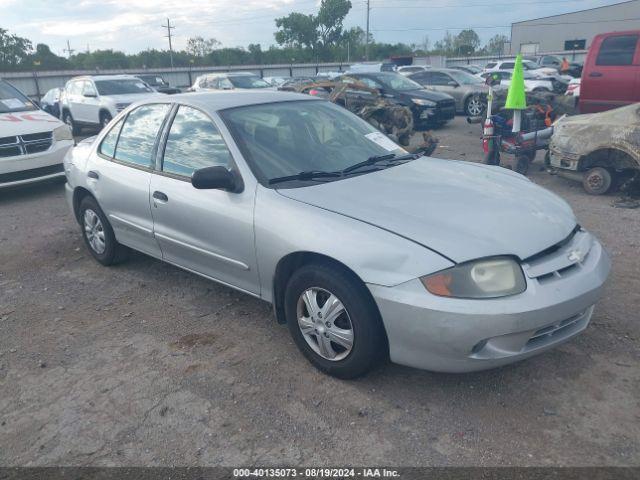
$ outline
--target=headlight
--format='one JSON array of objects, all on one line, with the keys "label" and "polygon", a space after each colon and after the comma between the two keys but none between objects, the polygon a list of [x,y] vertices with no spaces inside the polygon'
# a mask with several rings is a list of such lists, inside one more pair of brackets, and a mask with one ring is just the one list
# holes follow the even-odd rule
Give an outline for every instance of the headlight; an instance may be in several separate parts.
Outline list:
[{"label": "headlight", "polygon": [[72,132],[68,125],[65,124],[58,127],[53,130],[53,137],[55,141],[73,140]]},{"label": "headlight", "polygon": [[513,295],[523,292],[526,288],[526,283],[523,272],[519,265],[514,259],[507,257],[495,257],[466,263],[421,278],[422,283],[429,292],[435,295],[460,298],[493,298]]},{"label": "headlight", "polygon": [[412,98],[412,102],[417,105],[431,107],[435,107],[436,105],[436,103],[432,101],[424,99],[418,99],[414,98],[413,100]]}]

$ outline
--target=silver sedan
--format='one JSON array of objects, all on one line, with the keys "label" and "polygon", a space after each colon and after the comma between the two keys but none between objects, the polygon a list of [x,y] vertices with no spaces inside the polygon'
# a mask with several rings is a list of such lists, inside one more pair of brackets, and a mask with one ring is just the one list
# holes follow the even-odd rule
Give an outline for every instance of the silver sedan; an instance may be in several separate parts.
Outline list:
[{"label": "silver sedan", "polygon": [[503,168],[410,155],[360,118],[332,103],[292,93],[262,91],[178,95],[136,104],[119,114],[94,140],[79,143],[65,158],[68,200],[90,253],[105,266],[124,260],[129,247],[271,303],[278,323],[286,323],[300,351],[321,371],[346,379],[362,375],[387,358],[401,364],[438,371],[459,372],[491,368],[529,357],[566,341],[586,329],[610,268],[610,260],[598,240],[577,224],[575,216],[564,200]]}]

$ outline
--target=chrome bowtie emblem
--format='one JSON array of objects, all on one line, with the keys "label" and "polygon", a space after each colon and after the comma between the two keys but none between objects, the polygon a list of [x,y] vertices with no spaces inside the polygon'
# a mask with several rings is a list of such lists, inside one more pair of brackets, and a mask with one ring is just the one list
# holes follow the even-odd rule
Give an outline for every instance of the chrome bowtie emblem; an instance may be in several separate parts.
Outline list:
[{"label": "chrome bowtie emblem", "polygon": [[572,262],[577,263],[581,262],[584,258],[584,254],[582,251],[578,250],[572,250],[568,255],[568,259]]}]

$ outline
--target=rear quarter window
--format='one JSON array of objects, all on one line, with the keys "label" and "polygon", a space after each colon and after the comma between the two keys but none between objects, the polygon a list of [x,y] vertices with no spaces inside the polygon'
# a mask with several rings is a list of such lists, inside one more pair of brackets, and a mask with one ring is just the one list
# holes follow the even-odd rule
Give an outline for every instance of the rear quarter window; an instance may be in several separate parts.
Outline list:
[{"label": "rear quarter window", "polygon": [[625,66],[632,65],[639,37],[638,35],[618,35],[605,38],[601,44],[596,61],[596,65],[605,66]]}]

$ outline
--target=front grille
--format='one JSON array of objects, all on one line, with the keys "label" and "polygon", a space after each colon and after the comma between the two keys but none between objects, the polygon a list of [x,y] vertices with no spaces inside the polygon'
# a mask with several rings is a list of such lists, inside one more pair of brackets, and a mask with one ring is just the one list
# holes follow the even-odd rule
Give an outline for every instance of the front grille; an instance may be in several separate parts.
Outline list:
[{"label": "front grille", "polygon": [[53,135],[50,130],[49,132],[44,132],[7,137],[0,137],[0,158],[10,157],[40,153],[48,150],[51,146],[53,142]]},{"label": "front grille", "polygon": [[534,332],[525,345],[525,349],[530,349],[542,346],[546,344],[551,343],[566,336],[570,335],[588,322],[592,308],[591,306],[590,308],[578,314],[566,319],[544,327]]},{"label": "front grille", "polygon": [[32,179],[63,172],[64,171],[62,163],[50,166],[8,173],[0,175],[0,184]]},{"label": "front grille", "polygon": [[523,263],[523,268],[528,277],[536,280],[541,284],[552,282],[571,275],[580,269],[580,268],[587,260],[593,244],[593,237],[579,226],[576,226],[569,236],[560,242],[527,259]]}]

